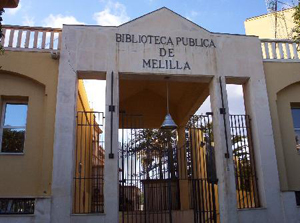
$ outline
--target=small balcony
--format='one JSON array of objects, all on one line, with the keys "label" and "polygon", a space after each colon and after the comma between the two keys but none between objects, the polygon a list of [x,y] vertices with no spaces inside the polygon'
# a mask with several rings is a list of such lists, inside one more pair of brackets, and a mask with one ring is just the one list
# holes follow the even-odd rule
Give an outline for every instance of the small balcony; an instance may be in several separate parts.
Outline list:
[{"label": "small balcony", "polygon": [[261,39],[262,54],[263,56],[264,61],[272,61],[293,62],[300,62],[300,46],[294,42],[290,40],[285,40],[265,39]]},{"label": "small balcony", "polygon": [[61,35],[62,29],[53,28],[35,27],[21,26],[17,26],[3,25],[3,32],[4,36],[1,41],[1,44],[4,46],[5,50],[18,51],[37,51],[46,52],[59,51],[61,47]]}]

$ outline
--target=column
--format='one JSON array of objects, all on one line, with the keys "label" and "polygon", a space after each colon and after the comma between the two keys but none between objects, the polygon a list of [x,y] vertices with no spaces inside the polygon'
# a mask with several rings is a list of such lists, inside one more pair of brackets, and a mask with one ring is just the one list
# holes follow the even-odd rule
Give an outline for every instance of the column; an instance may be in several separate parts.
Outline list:
[{"label": "column", "polygon": [[250,78],[245,85],[244,83],[244,94],[246,113],[250,116],[251,120],[254,153],[256,164],[256,172],[258,179],[258,184],[261,206],[267,208],[269,222],[278,223],[285,222],[280,191],[279,175],[275,150],[275,145],[273,132],[270,111],[267,92],[265,80],[264,78],[256,77],[255,76]]},{"label": "column", "polygon": [[[51,190],[52,188],[51,216],[51,223],[70,223],[71,221],[70,217],[72,212],[72,197],[73,179],[74,157],[74,153],[76,145],[76,109],[77,87],[77,75],[73,68],[68,61],[69,57],[69,52],[64,47],[61,51],[61,56],[59,68],[56,108],[55,129],[53,155],[53,162],[52,183]],[[73,50],[70,54],[74,55]],[[63,35],[67,35],[64,32]]]},{"label": "column", "polygon": [[119,77],[117,72],[112,71],[108,71],[106,77],[106,93],[105,126],[105,157],[104,180],[104,210],[106,215],[105,222],[115,223],[119,223],[119,180],[118,153],[119,145],[118,140],[119,118]]},{"label": "column", "polygon": [[[224,77],[221,77],[221,81],[218,77],[214,77],[210,84],[211,107],[213,114],[213,126],[214,142],[215,152],[216,168],[218,180],[218,188],[219,202],[220,218],[222,223],[234,223],[238,222],[237,213],[236,188],[235,183],[235,177],[233,162],[233,156],[231,146],[230,134],[229,115],[228,103],[226,89],[226,81]],[[224,123],[224,118],[219,109],[223,107],[223,103],[226,112],[225,119],[225,126]],[[227,146],[226,143],[226,130],[227,132]],[[223,102],[222,101],[222,97],[221,93],[223,93]]]}]

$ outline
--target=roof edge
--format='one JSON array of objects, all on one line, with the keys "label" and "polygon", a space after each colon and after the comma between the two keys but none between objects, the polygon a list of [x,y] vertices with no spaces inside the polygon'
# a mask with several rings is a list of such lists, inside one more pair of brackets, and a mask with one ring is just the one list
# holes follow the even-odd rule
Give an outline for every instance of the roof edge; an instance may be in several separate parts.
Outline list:
[{"label": "roof edge", "polygon": [[261,17],[265,17],[269,15],[273,15],[273,14],[282,12],[287,11],[294,10],[295,7],[291,7],[291,8],[284,9],[276,12],[267,13],[260,15],[247,18],[246,18],[245,22],[252,20],[257,19]]}]

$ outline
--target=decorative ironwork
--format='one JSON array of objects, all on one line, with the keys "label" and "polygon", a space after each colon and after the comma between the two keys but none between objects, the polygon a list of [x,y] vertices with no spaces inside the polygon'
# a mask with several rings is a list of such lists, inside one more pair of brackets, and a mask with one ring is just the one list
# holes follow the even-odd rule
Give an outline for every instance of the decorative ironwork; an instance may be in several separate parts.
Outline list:
[{"label": "decorative ironwork", "polygon": [[250,119],[248,115],[230,115],[231,139],[232,143],[233,157],[235,169],[236,186],[237,194],[237,198],[238,208],[242,209],[249,208],[255,208],[260,207],[260,203],[255,165],[254,152],[252,140],[252,134],[251,130]]},{"label": "decorative ironwork", "polygon": [[165,223],[172,222],[172,210],[177,210],[180,208],[178,175],[177,166],[176,131],[156,129],[143,129],[143,117],[136,115],[128,115],[124,113],[120,113],[121,124],[120,127],[120,149],[119,153],[120,167],[120,210],[122,213],[122,222],[130,223],[138,221],[151,223],[158,222]]},{"label": "decorative ironwork", "polygon": [[190,119],[186,127],[186,146],[187,168],[187,176],[189,180],[190,196],[190,206],[194,211],[194,222],[199,223],[206,222],[215,223],[219,222],[219,215],[217,193],[217,182],[218,182],[216,174],[215,159],[212,126],[212,119],[211,115],[193,115]]},{"label": "decorative ironwork", "polygon": [[[160,129],[143,129],[143,116],[131,115],[120,113],[120,149],[119,153],[120,161],[120,210],[122,213],[121,222],[131,223],[136,222],[159,223],[171,223],[174,221],[173,216],[176,211],[192,209],[190,219],[194,217],[194,223],[205,222],[218,222],[217,183],[214,155],[213,140],[211,118],[210,116],[193,116],[190,120],[185,130],[186,142],[180,149],[177,145],[177,131],[164,130]],[[185,195],[187,199],[187,209],[183,209],[180,198]],[[185,185],[185,188],[180,188]]]},{"label": "decorative ironwork", "polygon": [[[174,211],[186,210],[179,197],[185,197],[189,199],[189,208],[193,210],[195,223],[206,222],[215,223],[220,222],[218,198],[218,181],[216,172],[214,140],[212,128],[212,114],[192,116],[187,124],[184,132],[185,142],[178,149],[177,142],[177,131],[164,131],[160,129],[143,129],[143,116],[128,115],[121,112],[120,133],[120,149],[119,153],[120,167],[120,211],[122,211],[122,222],[130,223],[138,221],[151,223],[153,222],[172,223]],[[231,137],[237,187],[238,208],[255,208],[260,206],[256,175],[249,115],[230,115]]]},{"label": "decorative ironwork", "polygon": [[34,214],[35,204],[35,199],[33,198],[0,198],[0,214]]},{"label": "decorative ironwork", "polygon": [[77,134],[75,158],[74,188],[73,207],[73,213],[77,214],[104,213],[104,162],[105,152],[101,135],[104,122],[104,112],[95,112],[77,111]]}]

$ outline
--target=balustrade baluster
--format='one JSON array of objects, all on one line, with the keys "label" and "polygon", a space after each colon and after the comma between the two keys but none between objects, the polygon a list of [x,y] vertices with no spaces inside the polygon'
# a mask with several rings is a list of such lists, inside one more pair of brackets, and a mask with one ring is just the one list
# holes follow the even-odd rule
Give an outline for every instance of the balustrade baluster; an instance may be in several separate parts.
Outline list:
[{"label": "balustrade baluster", "polygon": [[298,54],[297,47],[296,43],[293,43],[293,47],[294,59],[299,59]]},{"label": "balustrade baluster", "polygon": [[271,59],[277,59],[276,47],[276,43],[274,42],[271,43],[272,49],[272,56],[273,58]]},{"label": "balustrade baluster", "polygon": [[46,34],[47,34],[45,30],[42,35],[42,40],[41,49],[45,49],[46,39]]},{"label": "balustrade baluster", "polygon": [[268,42],[264,42],[265,54],[266,58],[264,59],[270,59],[269,45],[269,43]]},{"label": "balustrade baluster", "polygon": [[53,50],[51,49],[53,49],[54,41],[54,33],[52,30],[50,38],[50,45],[49,49]]},{"label": "balustrade baluster", "polygon": [[35,31],[34,33],[34,37],[33,48],[37,49],[38,39],[38,37],[39,31]]},{"label": "balustrade baluster", "polygon": [[21,44],[23,31],[21,30],[19,30],[18,35],[17,46],[15,47],[20,48],[21,48]]},{"label": "balustrade baluster", "polygon": [[284,59],[283,45],[280,41],[278,44],[279,50],[279,59]]},{"label": "balustrade baluster", "polygon": [[25,47],[25,48],[29,48],[30,37],[31,31],[29,30],[27,30],[26,34]]},{"label": "balustrade baluster", "polygon": [[290,45],[291,44],[287,42],[286,44],[285,42],[286,49],[287,59],[291,59]]},{"label": "balustrade baluster", "polygon": [[13,47],[14,34],[15,30],[14,29],[10,29],[10,34],[8,47]]}]

